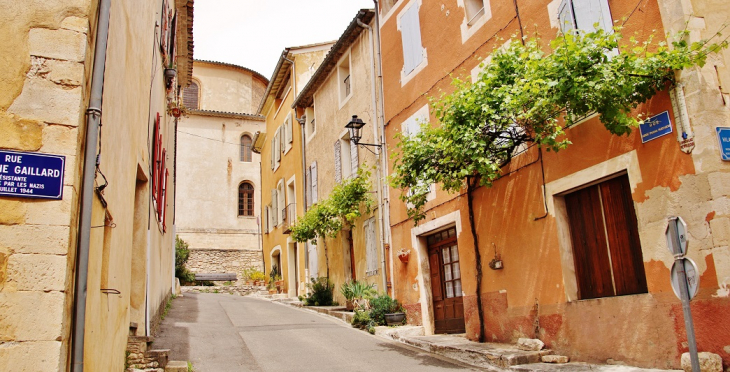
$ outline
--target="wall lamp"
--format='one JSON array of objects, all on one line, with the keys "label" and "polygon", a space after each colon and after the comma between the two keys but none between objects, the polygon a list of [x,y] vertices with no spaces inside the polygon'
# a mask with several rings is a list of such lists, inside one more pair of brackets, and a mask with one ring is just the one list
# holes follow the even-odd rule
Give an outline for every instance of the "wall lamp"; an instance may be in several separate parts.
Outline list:
[{"label": "wall lamp", "polygon": [[348,129],[350,136],[350,140],[356,145],[377,147],[381,149],[382,145],[374,144],[360,143],[361,135],[361,129],[366,123],[357,117],[357,115],[353,115],[349,123],[344,127]]}]

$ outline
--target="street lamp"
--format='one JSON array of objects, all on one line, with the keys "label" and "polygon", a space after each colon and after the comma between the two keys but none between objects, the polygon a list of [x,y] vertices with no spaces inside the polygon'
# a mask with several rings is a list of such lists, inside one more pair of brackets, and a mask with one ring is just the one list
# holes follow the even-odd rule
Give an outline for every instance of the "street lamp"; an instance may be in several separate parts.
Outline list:
[{"label": "street lamp", "polygon": [[366,123],[357,117],[357,115],[353,115],[349,123],[344,127],[348,129],[350,136],[350,140],[356,145],[367,146],[371,146],[380,148],[381,145],[374,144],[360,143],[361,135],[361,129]]}]

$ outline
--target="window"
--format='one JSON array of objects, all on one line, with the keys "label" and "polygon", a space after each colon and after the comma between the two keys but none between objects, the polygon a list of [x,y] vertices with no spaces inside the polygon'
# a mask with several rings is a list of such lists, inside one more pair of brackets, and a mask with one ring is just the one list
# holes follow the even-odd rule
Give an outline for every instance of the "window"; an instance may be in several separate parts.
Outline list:
[{"label": "window", "polygon": [[254,216],[254,189],[253,185],[248,182],[244,182],[239,185],[238,192],[238,216]]},{"label": "window", "polygon": [[277,205],[278,209],[274,211],[277,215],[277,226],[283,222],[286,217],[286,197],[284,187],[284,181],[282,180],[278,182],[277,191],[277,198],[278,196]]},{"label": "window", "polygon": [[485,7],[484,0],[464,0],[464,4],[466,16],[466,21],[468,26],[473,25],[476,21],[479,18],[485,14]]},{"label": "window", "polygon": [[199,86],[196,81],[191,81],[190,85],[183,90],[183,104],[186,108],[191,109],[199,109]]},{"label": "window", "polygon": [[313,162],[311,166],[306,169],[306,180],[307,186],[306,190],[307,208],[318,201],[317,178],[317,163]]},{"label": "window", "polygon": [[424,60],[424,50],[421,39],[419,16],[418,12],[419,8],[418,0],[414,0],[411,5],[401,14],[398,20],[399,26],[401,32],[403,52],[404,64],[402,74],[403,77],[407,76],[413,72]]},{"label": "window", "polygon": [[334,145],[335,159],[335,179],[338,184],[341,180],[355,175],[359,166],[359,157],[357,145],[352,144],[349,138],[349,133],[346,133],[344,137],[336,141]]},{"label": "window", "polygon": [[282,138],[283,140],[282,152],[286,152],[292,147],[293,139],[293,123],[291,114],[289,114],[286,119],[284,125],[283,129],[285,133]]},{"label": "window", "polygon": [[643,293],[647,293],[647,285],[635,213],[628,176],[624,175],[572,192],[564,196],[570,229],[570,233],[579,299],[586,299]]},{"label": "window", "polygon": [[[405,135],[410,136],[414,136],[421,132],[421,125],[429,122],[430,117],[429,116],[428,105],[424,105],[415,113],[401,123],[401,132]],[[430,184],[426,186],[428,189],[427,201],[433,200],[435,197],[435,184]],[[419,182],[419,186],[424,185],[424,182]],[[411,195],[413,191],[409,190],[409,195]]]},{"label": "window", "polygon": [[608,2],[608,0],[562,0],[558,8],[558,19],[561,31],[565,33],[573,30],[577,30],[591,32],[597,29],[593,26],[597,23],[599,28],[609,31],[613,30],[613,23]]},{"label": "window", "polygon": [[367,276],[377,275],[378,271],[378,264],[377,243],[376,245],[377,239],[375,225],[375,218],[371,218],[365,221],[364,227],[366,242],[366,265],[367,263],[366,272]]},{"label": "window", "polygon": [[278,227],[279,217],[278,219],[279,214],[278,199],[278,194],[277,189],[272,189],[271,192],[271,215],[270,213],[271,225],[270,230],[273,230],[277,225]]},{"label": "window", "polygon": [[241,136],[240,151],[240,160],[243,162],[252,162],[252,153],[251,149],[252,141],[250,136],[246,134]]},{"label": "window", "polygon": [[350,54],[348,53],[341,60],[338,65],[337,71],[339,91],[339,97],[340,107],[344,104],[351,95],[352,91],[351,87],[350,64]]}]

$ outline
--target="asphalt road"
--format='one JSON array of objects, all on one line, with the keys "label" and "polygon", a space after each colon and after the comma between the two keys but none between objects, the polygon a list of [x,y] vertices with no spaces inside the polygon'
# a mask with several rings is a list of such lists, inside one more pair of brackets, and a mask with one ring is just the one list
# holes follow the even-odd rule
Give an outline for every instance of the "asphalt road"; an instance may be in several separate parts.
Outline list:
[{"label": "asphalt road", "polygon": [[170,349],[170,360],[191,360],[196,372],[263,371],[431,371],[470,370],[466,366],[393,341],[385,340],[353,328],[343,322],[327,316],[262,299],[224,294],[199,294],[187,293],[182,297],[176,298],[152,346],[156,349]]}]

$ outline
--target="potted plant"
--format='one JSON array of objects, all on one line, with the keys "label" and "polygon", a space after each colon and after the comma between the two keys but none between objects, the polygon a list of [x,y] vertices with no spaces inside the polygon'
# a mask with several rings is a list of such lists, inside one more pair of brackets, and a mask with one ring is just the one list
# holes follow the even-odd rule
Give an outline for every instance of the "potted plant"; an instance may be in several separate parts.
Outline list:
[{"label": "potted plant", "polygon": [[269,280],[268,284],[267,285],[267,289],[270,295],[271,294],[276,294],[277,292],[276,286],[274,280]]},{"label": "potted plant", "polygon": [[399,302],[386,294],[382,294],[372,299],[370,302],[371,307],[370,312],[371,319],[377,324],[382,325],[400,325],[404,323],[405,319],[405,313],[403,308]]},{"label": "potted plant", "polygon": [[404,263],[408,263],[410,254],[410,250],[402,249],[398,252],[398,257],[400,261]]},{"label": "potted plant", "polygon": [[178,118],[182,116],[187,117],[187,108],[180,102],[170,101],[168,104],[168,115]]},{"label": "potted plant", "polygon": [[348,281],[342,284],[340,291],[343,296],[346,300],[346,309],[351,312],[356,307],[360,309],[368,309],[369,300],[376,292],[373,284],[368,284],[367,282],[354,280],[355,281]]}]

